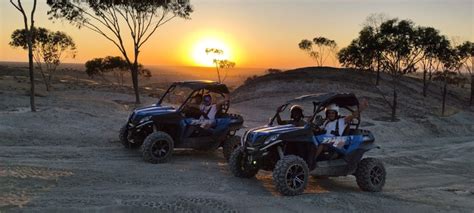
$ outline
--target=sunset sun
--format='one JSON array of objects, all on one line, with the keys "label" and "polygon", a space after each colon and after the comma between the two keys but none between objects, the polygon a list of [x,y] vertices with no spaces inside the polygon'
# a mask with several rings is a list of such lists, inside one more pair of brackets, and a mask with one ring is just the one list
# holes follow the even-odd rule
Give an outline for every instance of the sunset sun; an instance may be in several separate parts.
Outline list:
[{"label": "sunset sun", "polygon": [[[198,40],[195,44],[192,50],[192,58],[195,64],[199,66],[214,66],[213,61],[213,59],[218,59],[222,60],[226,59],[230,59],[232,54],[231,49],[228,44],[221,40],[217,38],[204,38],[199,40]],[[206,48],[212,48],[219,49],[223,51],[223,54],[221,55],[206,54]]]}]

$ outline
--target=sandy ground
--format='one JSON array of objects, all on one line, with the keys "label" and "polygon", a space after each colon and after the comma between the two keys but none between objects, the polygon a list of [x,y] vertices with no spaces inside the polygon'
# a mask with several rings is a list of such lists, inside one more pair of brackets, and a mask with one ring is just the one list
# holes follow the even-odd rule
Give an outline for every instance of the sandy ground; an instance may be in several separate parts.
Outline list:
[{"label": "sandy ground", "polygon": [[[39,113],[28,112],[28,97],[24,95],[26,84],[2,76],[0,85],[0,212],[89,212],[93,211],[118,212],[168,212],[311,212],[318,211],[367,212],[474,212],[474,163],[471,155],[474,151],[474,117],[472,112],[461,111],[449,117],[441,118],[428,115],[417,121],[403,117],[399,122],[394,123],[377,120],[377,110],[368,110],[363,127],[375,131],[378,144],[384,148],[367,154],[384,160],[388,174],[384,191],[379,193],[366,193],[359,190],[353,176],[325,179],[312,179],[304,195],[293,197],[283,197],[277,194],[272,184],[271,173],[262,171],[254,179],[240,179],[232,176],[220,151],[210,153],[184,150],[177,151],[170,163],[156,165],[143,162],[140,151],[125,150],[117,140],[118,130],[125,121],[130,110],[129,105],[123,105],[134,98],[130,95],[58,84],[56,90],[37,98]],[[246,118],[246,126],[251,127],[263,124],[278,105],[294,94],[285,96],[245,100],[233,105],[233,111],[240,113]],[[144,105],[153,103],[156,99],[144,98]]]}]

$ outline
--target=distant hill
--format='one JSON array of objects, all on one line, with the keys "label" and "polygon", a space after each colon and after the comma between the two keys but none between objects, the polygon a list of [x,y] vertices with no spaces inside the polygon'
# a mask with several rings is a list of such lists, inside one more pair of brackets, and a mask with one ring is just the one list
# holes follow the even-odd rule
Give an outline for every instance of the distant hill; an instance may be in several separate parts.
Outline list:
[{"label": "distant hill", "polygon": [[[258,77],[235,89],[233,93],[233,99],[236,103],[254,99],[259,99],[267,97],[285,97],[289,99],[304,94],[324,92],[351,92],[361,97],[368,97],[379,116],[388,115],[389,109],[382,95],[385,95],[388,100],[391,101],[392,95],[390,76],[383,73],[379,88],[374,86],[375,78],[375,73],[363,72],[351,69],[327,67],[305,67],[274,74],[268,74]],[[427,98],[422,97],[422,83],[420,79],[409,77],[403,77],[401,85],[399,87],[399,97],[400,111],[401,115],[412,116],[420,116],[424,114],[436,114],[439,110],[440,104],[440,92],[439,85],[435,84],[430,85]],[[469,109],[466,105],[468,96],[467,89],[462,89],[451,86],[448,98],[448,104],[453,111]]]},{"label": "distant hill", "polygon": [[[142,85],[159,83],[176,81],[205,79],[214,80],[218,78],[214,67],[205,67],[183,66],[169,66],[149,65],[144,66],[151,70],[153,77],[146,81],[142,82]],[[239,85],[248,77],[254,75],[260,75],[264,73],[266,69],[264,68],[249,68],[237,67],[229,70],[227,78],[225,82],[231,87],[235,87]],[[79,73],[69,73],[67,74],[75,76],[79,75],[79,78],[88,78],[84,71],[85,69],[84,64],[65,63],[60,66],[59,69],[67,69],[71,71],[79,71]],[[0,62],[0,66],[4,66],[27,69],[29,63],[23,62]]]}]

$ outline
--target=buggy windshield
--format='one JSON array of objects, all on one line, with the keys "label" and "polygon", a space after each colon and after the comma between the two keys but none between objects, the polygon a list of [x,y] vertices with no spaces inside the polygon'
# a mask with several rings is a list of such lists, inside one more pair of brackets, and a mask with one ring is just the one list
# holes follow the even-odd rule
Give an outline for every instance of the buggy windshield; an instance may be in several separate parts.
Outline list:
[{"label": "buggy windshield", "polygon": [[224,94],[229,93],[226,87],[224,93],[219,93],[222,91],[213,87],[200,87],[192,86],[188,83],[184,84],[180,83],[175,83],[168,88],[168,89],[162,96],[157,104],[161,105],[164,103],[173,107],[176,109],[181,110],[185,106],[189,105],[196,106],[201,103],[196,103],[196,99],[194,97],[206,95],[210,95],[212,97],[213,103],[218,103],[223,101],[225,97]]},{"label": "buggy windshield", "polygon": [[188,87],[179,85],[172,85],[163,95],[158,103],[160,105],[164,103],[168,105],[175,107],[173,108],[178,108],[193,94],[194,90]]}]

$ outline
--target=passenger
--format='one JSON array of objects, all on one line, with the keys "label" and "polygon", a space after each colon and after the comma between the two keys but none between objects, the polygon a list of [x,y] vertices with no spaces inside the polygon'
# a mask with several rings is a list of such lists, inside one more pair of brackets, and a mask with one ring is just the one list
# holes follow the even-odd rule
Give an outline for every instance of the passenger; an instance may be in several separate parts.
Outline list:
[{"label": "passenger", "polygon": [[[300,127],[306,125],[306,123],[304,120],[303,108],[301,106],[297,105],[293,105],[290,109],[290,116],[291,120],[282,120],[279,114],[279,112],[276,117],[278,125],[281,125],[292,124],[295,126]],[[281,111],[281,107],[277,110],[280,111]]]},{"label": "passenger", "polygon": [[332,104],[328,106],[325,108],[326,120],[323,124],[323,128],[325,131],[325,136],[339,136],[343,135],[346,125],[347,124],[352,121],[352,117],[351,116],[347,116],[343,118],[339,118],[339,108],[336,104]]},{"label": "passenger", "polygon": [[[331,136],[335,137],[343,135],[346,128],[350,123],[353,119],[359,117],[361,112],[366,109],[369,105],[367,99],[362,99],[359,105],[359,110],[354,111],[353,113],[342,118],[339,114],[339,107],[334,104],[327,106],[325,110],[326,116],[326,120],[323,125],[325,132],[324,136]],[[321,144],[317,149],[314,159],[317,159],[320,154],[324,151],[328,151],[327,144]]]},{"label": "passenger", "polygon": [[[197,103],[201,103],[196,107],[199,109],[199,119],[193,119],[187,124],[189,125],[185,132],[185,137],[189,137],[197,130],[198,130],[197,126],[198,126],[204,129],[208,129],[212,127],[215,123],[215,117],[217,110],[216,104],[212,104],[212,97],[208,94],[207,94],[203,96],[199,94],[195,96],[194,97],[194,103],[190,104],[190,107],[195,107]],[[203,101],[199,101],[200,98]]]},{"label": "passenger", "polygon": [[336,104],[332,104],[326,107],[325,111],[326,115],[326,120],[323,125],[323,129],[326,131],[325,135],[328,136],[341,136],[343,135],[346,128],[354,118],[360,117],[360,113],[368,107],[368,102],[366,99],[362,99],[360,105],[359,110],[355,110],[353,113],[342,118],[339,114],[339,108]]}]

